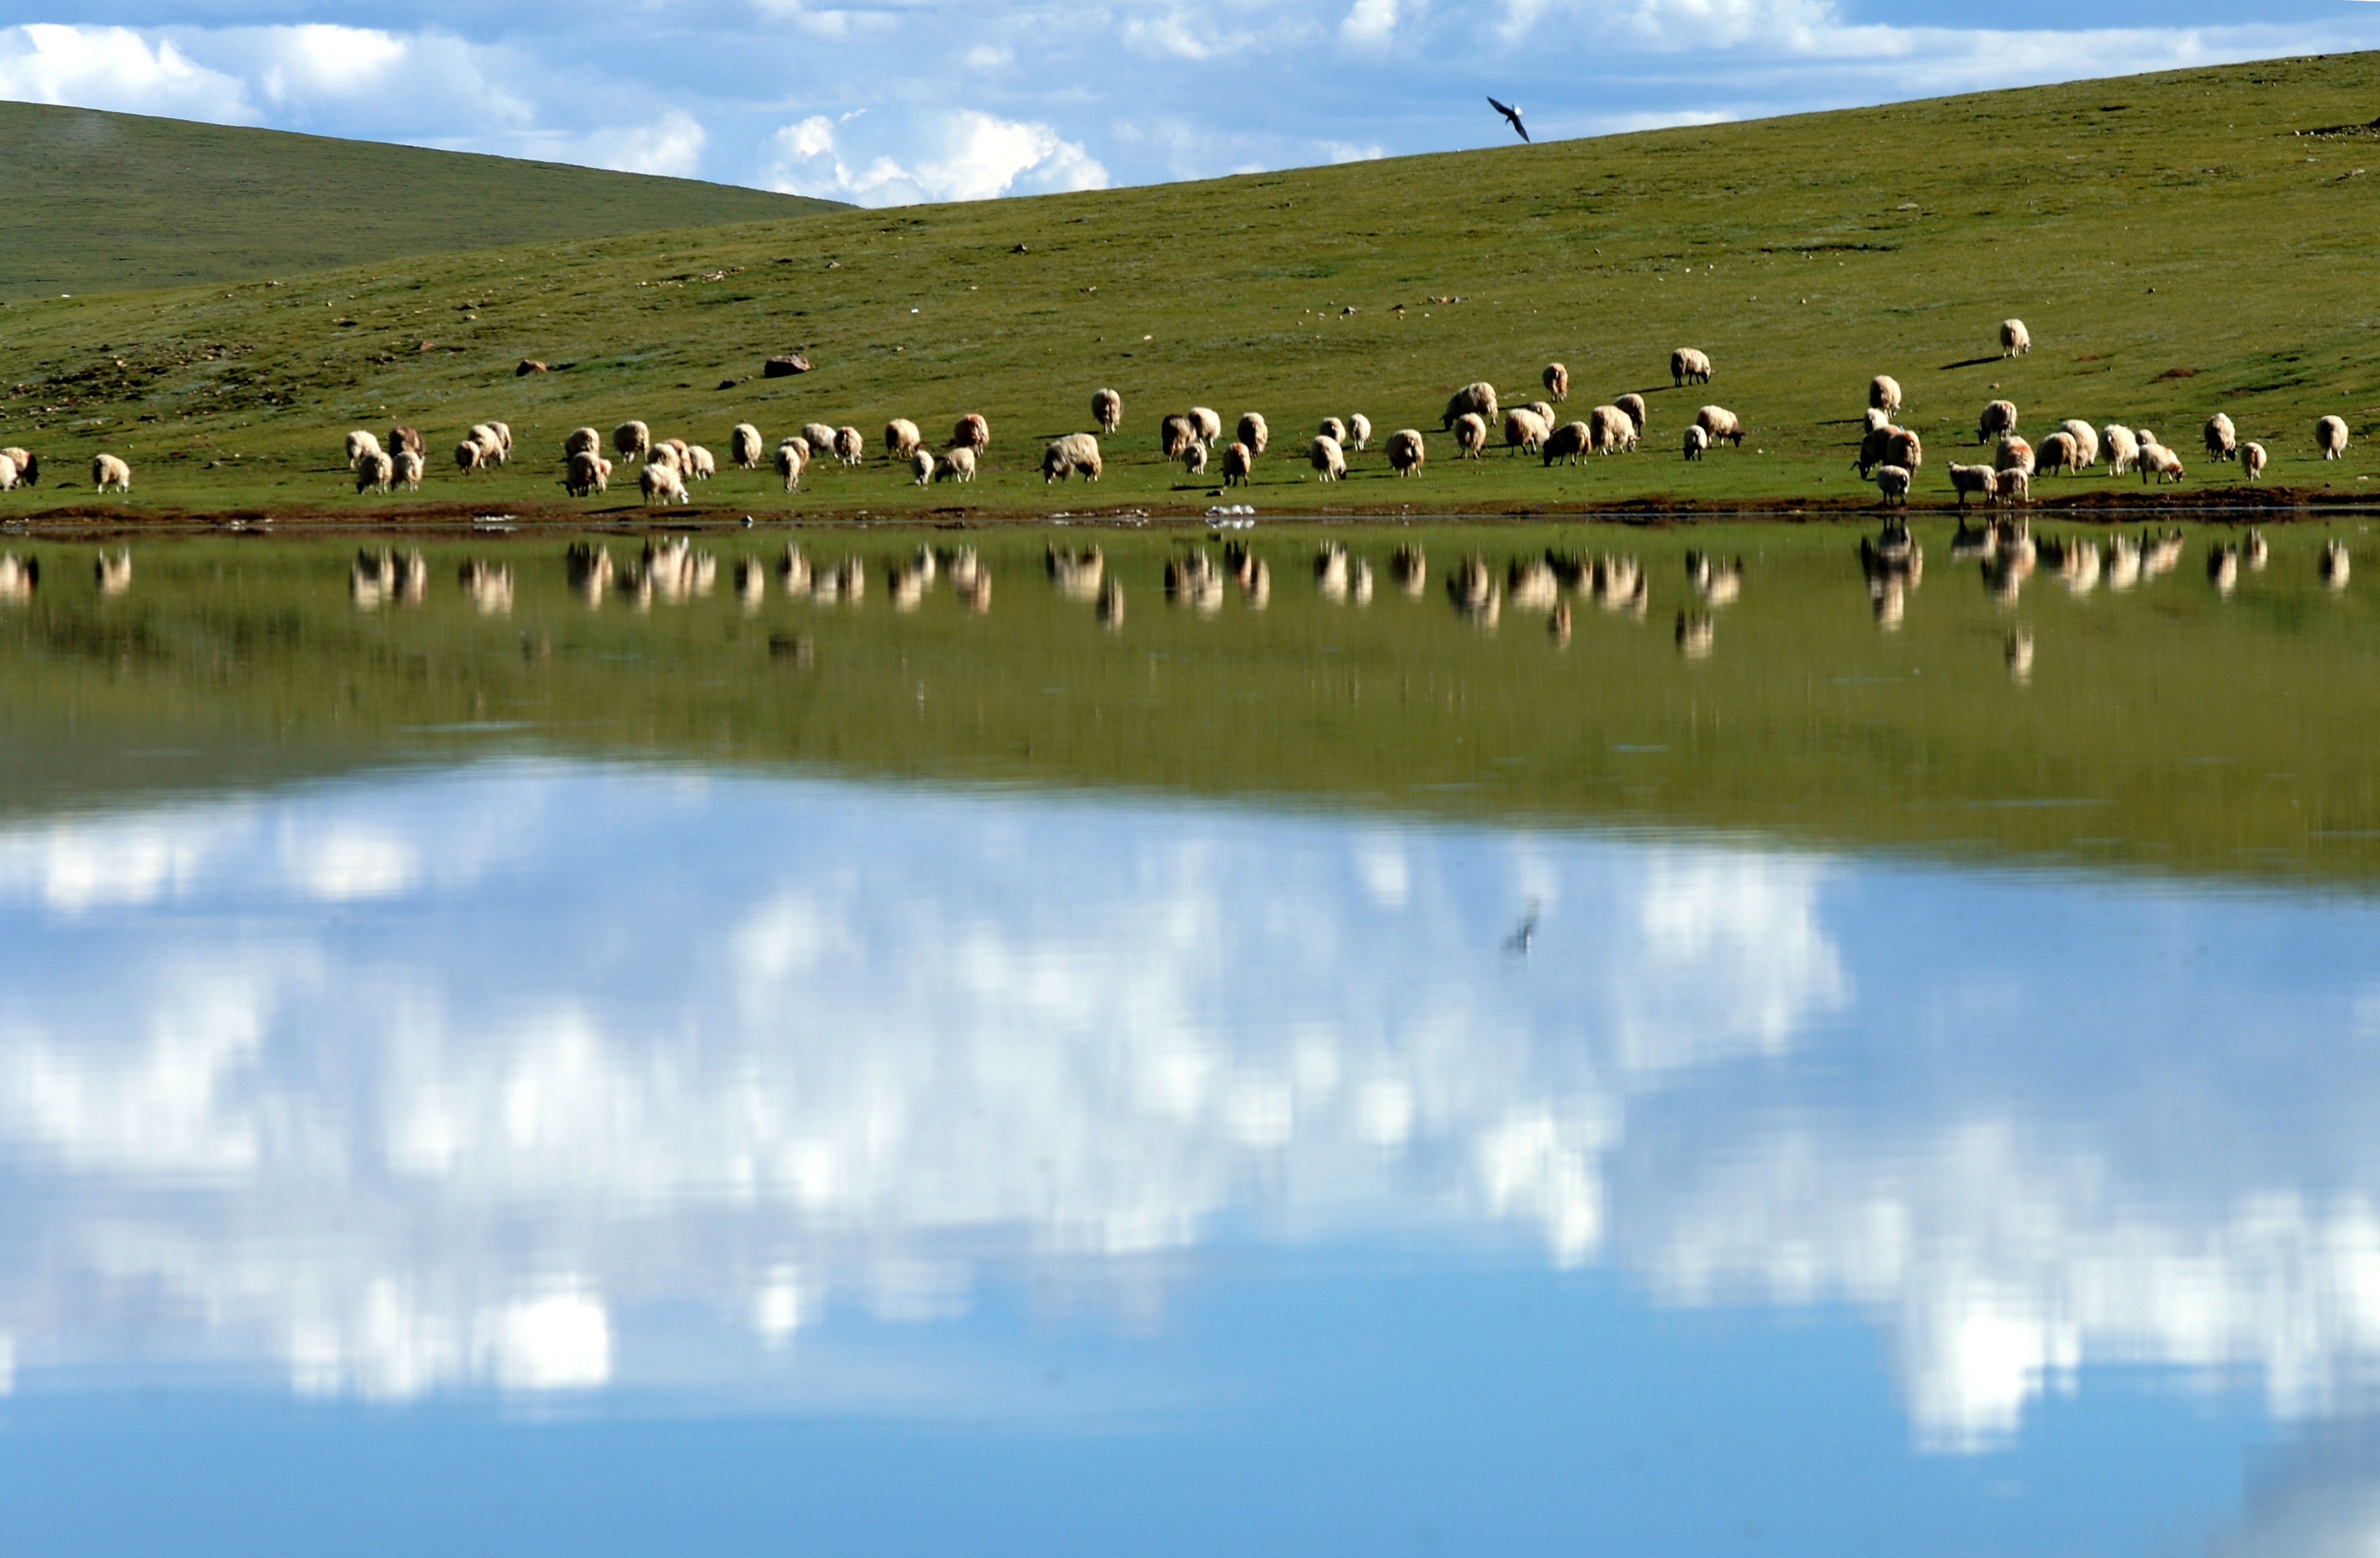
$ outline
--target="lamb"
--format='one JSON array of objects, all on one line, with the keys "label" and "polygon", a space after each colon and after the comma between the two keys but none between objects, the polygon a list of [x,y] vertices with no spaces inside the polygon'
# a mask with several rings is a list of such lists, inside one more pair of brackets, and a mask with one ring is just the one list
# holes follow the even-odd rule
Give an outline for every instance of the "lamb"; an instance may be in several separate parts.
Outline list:
[{"label": "lamb", "polygon": [[1566,367],[1558,361],[1548,365],[1542,372],[1541,379],[1547,393],[1557,403],[1566,402],[1569,386],[1569,379]]},{"label": "lamb", "polygon": [[2101,441],[2099,433],[2085,420],[2079,418],[2070,418],[2060,424],[2060,429],[2074,439],[2079,457],[2078,469],[2086,469],[2095,465],[2099,459]]},{"label": "lamb", "polygon": [[911,451],[909,463],[916,485],[921,488],[926,487],[931,482],[936,466],[935,456],[920,445]]},{"label": "lamb", "polygon": [[1244,486],[1247,484],[1252,469],[1252,456],[1245,444],[1234,442],[1225,450],[1223,460],[1223,485],[1227,488],[1236,485]]},{"label": "lamb", "polygon": [[1269,429],[1265,419],[1260,414],[1250,412],[1243,415],[1238,422],[1236,431],[1237,441],[1248,445],[1254,456],[1260,457],[1265,453],[1269,441]]},{"label": "lamb", "polygon": [[1674,387],[1682,387],[1689,382],[1706,383],[1710,381],[1713,370],[1709,357],[1700,350],[1682,347],[1673,352],[1670,361]]},{"label": "lamb", "polygon": [[2138,460],[2139,441],[2131,430],[2119,424],[2108,424],[2100,429],[2100,436],[2109,461],[2112,475],[2119,476],[2128,474]]},{"label": "lamb", "polygon": [[977,472],[977,454],[974,449],[963,446],[948,450],[935,476],[935,479],[971,483]]},{"label": "lamb", "polygon": [[1987,504],[1995,500],[1997,493],[1997,474],[1992,466],[1978,465],[1961,465],[1954,463],[1948,467],[1953,488],[1959,497],[1959,508],[1965,509],[1969,496],[1980,496]]},{"label": "lamb", "polygon": [[980,414],[969,412],[956,420],[948,449],[965,449],[978,455],[986,452],[989,445],[989,429],[987,419]]},{"label": "lamb", "polygon": [[654,463],[648,460],[640,473],[638,481],[646,505],[688,502],[688,497],[683,481],[674,468],[669,465]]},{"label": "lamb", "polygon": [[1683,457],[1689,461],[1697,461],[1702,459],[1710,443],[1709,435],[1704,427],[1698,423],[1686,428],[1683,439]]},{"label": "lamb", "polygon": [[857,466],[864,461],[866,444],[863,435],[854,427],[844,426],[834,432],[832,441],[832,447],[836,457],[845,465]]},{"label": "lamb", "polygon": [[715,475],[716,466],[714,457],[705,446],[687,445],[684,452],[686,476],[694,480],[709,480]]},{"label": "lamb", "polygon": [[751,470],[759,467],[764,453],[764,441],[759,429],[750,423],[740,423],[732,429],[730,442],[731,459],[739,469]]},{"label": "lamb", "polygon": [[1647,408],[1642,394],[1632,393],[1618,397],[1613,404],[1628,416],[1633,424],[1639,438],[1645,433],[1647,424]]},{"label": "lamb", "polygon": [[1338,441],[1327,436],[1317,436],[1309,446],[1309,462],[1324,483],[1344,478],[1346,467],[1342,448]]},{"label": "lamb", "polygon": [[1476,459],[1483,458],[1488,440],[1488,424],[1478,413],[1467,413],[1454,421],[1453,429],[1460,457]]},{"label": "lamb", "polygon": [[2238,448],[2234,425],[2228,416],[2218,412],[2207,419],[2203,431],[2204,441],[2210,458],[2218,461],[2227,461],[2237,457]]},{"label": "lamb", "polygon": [[1209,453],[1208,445],[1194,439],[1182,453],[1181,457],[1186,475],[1193,477],[1203,476],[1208,467]]},{"label": "lamb", "polygon": [[482,468],[488,458],[487,447],[476,439],[467,438],[456,444],[455,458],[460,471],[467,476]]},{"label": "lamb", "polygon": [[634,462],[646,458],[652,444],[649,427],[642,421],[631,420],[619,425],[613,432],[613,446],[624,462]]},{"label": "lamb", "polygon": [[1160,423],[1160,448],[1163,457],[1170,460],[1184,456],[1192,447],[1203,443],[1197,425],[1192,417],[1178,414],[1166,416]]},{"label": "lamb", "polygon": [[893,418],[886,424],[882,436],[888,462],[905,461],[922,445],[922,435],[915,423],[905,418]]},{"label": "lamb", "polygon": [[375,435],[366,430],[353,430],[346,435],[346,464],[351,470],[358,469],[366,456],[382,453],[381,445]]},{"label": "lamb", "polygon": [[1065,478],[1078,471],[1088,481],[1099,481],[1103,470],[1102,458],[1097,438],[1089,433],[1074,433],[1051,441],[1046,448],[1042,463],[1045,483]]},{"label": "lamb", "polygon": [[1389,464],[1394,475],[1401,477],[1418,475],[1426,463],[1426,447],[1423,436],[1417,429],[1406,429],[1392,433],[1386,442],[1385,451]]},{"label": "lamb", "polygon": [[607,490],[612,464],[592,451],[580,450],[570,456],[564,484],[568,494],[574,497],[585,497]]},{"label": "lamb", "polygon": [[2041,442],[2036,453],[2036,470],[2045,474],[2063,471],[2070,474],[2080,469],[2080,453],[2071,435],[2061,429],[2046,436]]},{"label": "lamb", "polygon": [[1119,430],[1123,419],[1123,405],[1121,395],[1111,388],[1101,388],[1094,393],[1091,401],[1091,411],[1093,418],[1103,433],[1112,436]]},{"label": "lamb", "polygon": [[1350,447],[1359,452],[1367,449],[1372,436],[1373,428],[1368,418],[1361,414],[1350,414],[1347,422],[1350,436]]},{"label": "lamb", "polygon": [[803,425],[799,436],[804,440],[812,457],[833,459],[837,457],[837,429],[830,425],[816,421]]},{"label": "lamb", "polygon": [[2017,430],[2019,420],[2017,408],[2012,402],[2006,400],[1993,400],[1984,407],[1979,418],[1977,441],[1979,445],[1989,442],[1996,437],[2012,434]]},{"label": "lamb", "polygon": [[1498,398],[1494,387],[1486,381],[1475,381],[1455,392],[1447,404],[1442,418],[1442,429],[1451,429],[1463,416],[1472,415],[1479,416],[1483,428],[1499,418]]},{"label": "lamb", "polygon": [[1898,465],[1887,465],[1876,469],[1874,478],[1880,491],[1882,501],[1888,504],[1896,503],[1905,507],[1912,478],[1910,471]]},{"label": "lamb", "polygon": [[1704,429],[1710,443],[1715,444],[1723,440],[1739,448],[1743,437],[1741,421],[1734,413],[1718,405],[1705,405],[1697,411],[1696,424]]},{"label": "lamb", "polygon": [[1347,426],[1337,417],[1325,417],[1318,428],[1318,435],[1330,438],[1344,446],[1348,441]]},{"label": "lamb", "polygon": [[2267,453],[2261,442],[2250,441],[2240,446],[2240,458],[2245,478],[2252,482],[2255,481],[2264,470],[2267,461]]},{"label": "lamb", "polygon": [[2031,347],[2029,332],[2022,320],[2010,318],[2002,321],[1999,328],[1999,338],[2004,358],[2029,354]]},{"label": "lamb", "polygon": [[114,454],[101,453],[94,456],[91,465],[92,475],[98,492],[104,494],[112,485],[119,491],[128,494],[132,474],[127,462]]},{"label": "lamb", "polygon": [[2323,417],[2317,423],[2314,431],[2315,444],[2325,461],[2337,459],[2344,453],[2350,441],[2350,430],[2344,419],[2335,415]]},{"label": "lamb", "polygon": [[780,443],[774,456],[775,469],[783,483],[784,491],[790,494],[796,491],[801,476],[808,459],[808,444],[799,438],[790,438]]},{"label": "lamb", "polygon": [[2001,439],[1995,455],[1995,466],[2001,471],[2019,470],[2030,478],[2035,471],[2036,464],[2034,449],[2025,440],[2011,435]]},{"label": "lamb", "polygon": [[1599,453],[1609,453],[1614,448],[1633,451],[1640,441],[1637,426],[1620,406],[1612,404],[1592,407],[1586,425],[1589,430],[1591,446]]},{"label": "lamb", "polygon": [[573,430],[565,440],[562,448],[563,458],[565,464],[577,454],[583,452],[592,454],[600,454],[602,448],[601,436],[596,429],[583,426]]},{"label": "lamb", "polygon": [[1897,380],[1888,375],[1877,375],[1871,381],[1868,393],[1868,406],[1886,414],[1888,417],[1898,413],[1902,406],[1902,391]]},{"label": "lamb", "polygon": [[373,446],[361,453],[355,465],[358,495],[375,490],[385,495],[395,478],[395,463],[378,446],[375,440]]},{"label": "lamb", "polygon": [[407,451],[426,460],[427,449],[422,434],[416,429],[408,426],[393,427],[386,447],[389,453],[395,455]]},{"label": "lamb", "polygon": [[1575,465],[1581,456],[1595,447],[1593,431],[1586,421],[1573,420],[1555,429],[1544,441],[1541,451],[1544,465],[1548,467],[1559,458]]},{"label": "lamb", "polygon": [[1506,412],[1503,424],[1503,433],[1508,451],[1536,452],[1550,435],[1550,429],[1535,412],[1524,407],[1516,407]]}]

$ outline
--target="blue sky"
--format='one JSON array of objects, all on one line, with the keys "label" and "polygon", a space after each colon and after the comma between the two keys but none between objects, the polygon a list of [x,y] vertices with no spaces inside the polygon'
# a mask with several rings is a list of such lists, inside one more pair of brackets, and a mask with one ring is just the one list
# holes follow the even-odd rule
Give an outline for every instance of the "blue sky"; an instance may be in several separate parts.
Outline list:
[{"label": "blue sky", "polygon": [[1133,184],[1498,143],[1510,138],[1482,95],[1518,102],[1541,139],[2251,58],[2380,47],[2380,7],[2352,0],[2286,0],[2249,11],[2214,5],[1975,7],[1847,0],[1292,0],[1059,6],[1026,0],[647,0],[587,6],[543,0],[495,8],[427,0],[392,27],[388,8],[292,0],[147,0],[44,9],[37,0],[0,8],[0,95],[705,177],[881,205]]}]

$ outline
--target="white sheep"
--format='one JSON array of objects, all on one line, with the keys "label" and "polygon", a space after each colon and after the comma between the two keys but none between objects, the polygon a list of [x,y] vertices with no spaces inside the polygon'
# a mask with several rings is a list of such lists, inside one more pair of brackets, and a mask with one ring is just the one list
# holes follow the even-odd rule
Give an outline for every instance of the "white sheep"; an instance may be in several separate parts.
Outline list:
[{"label": "white sheep", "polygon": [[1053,441],[1046,446],[1042,463],[1046,484],[1080,472],[1087,481],[1098,481],[1103,471],[1102,456],[1096,437],[1087,433],[1073,433]]},{"label": "white sheep", "polygon": [[639,474],[639,483],[646,505],[688,502],[688,497],[683,481],[673,465],[647,461]]},{"label": "white sheep", "polygon": [[1647,426],[1647,407],[1642,394],[1631,393],[1619,396],[1613,404],[1629,416],[1640,438],[1645,432]]},{"label": "white sheep", "polygon": [[978,455],[988,451],[990,439],[988,420],[979,413],[968,413],[958,418],[954,425],[952,437],[947,448],[955,450],[965,448]]},{"label": "white sheep", "polygon": [[1220,415],[1209,407],[1193,405],[1187,414],[1200,440],[1211,445],[1220,441],[1222,429]]},{"label": "white sheep", "polygon": [[1868,403],[1872,409],[1884,413],[1888,418],[1900,411],[1902,404],[1902,393],[1900,385],[1891,376],[1879,374],[1873,379],[1869,387]]},{"label": "white sheep", "polygon": [[1877,468],[1874,477],[1885,504],[1897,503],[1905,508],[1912,478],[1911,471],[1897,465],[1887,465]]},{"label": "white sheep", "polygon": [[346,436],[346,463],[351,470],[358,468],[366,455],[382,453],[382,447],[376,436],[370,431],[358,429],[348,432]]},{"label": "white sheep", "polygon": [[508,453],[507,440],[493,423],[481,423],[473,426],[467,436],[472,441],[479,443],[483,448],[483,464],[500,465],[506,463]]},{"label": "white sheep", "polygon": [[750,423],[739,423],[732,429],[730,441],[730,458],[738,468],[747,470],[759,468],[764,455],[764,440],[759,429]]},{"label": "white sheep", "polygon": [[467,438],[458,442],[455,452],[455,462],[461,473],[468,475],[481,469],[489,458],[487,447],[476,439]]},{"label": "white sheep", "polygon": [[1193,477],[1203,476],[1208,467],[1209,456],[1209,446],[1194,439],[1182,449],[1180,456],[1186,475]]},{"label": "white sheep", "polygon": [[714,457],[705,446],[687,445],[684,453],[686,475],[691,480],[709,480],[715,475],[716,466]]},{"label": "white sheep", "polygon": [[1713,405],[1701,407],[1696,414],[1696,425],[1703,428],[1711,445],[1725,441],[1739,448],[1744,435],[1740,419],[1733,412],[1723,407]]},{"label": "white sheep", "polygon": [[2071,435],[2061,429],[2045,437],[2035,452],[2035,471],[2041,474],[2062,472],[2071,473],[2080,469],[2080,450]]},{"label": "white sheep", "polygon": [[652,445],[649,426],[641,420],[630,420],[616,427],[613,435],[613,447],[624,462],[635,462],[646,458]]},{"label": "white sheep", "polygon": [[915,423],[905,418],[895,418],[889,420],[884,429],[883,440],[888,462],[905,462],[922,444],[922,435]]},{"label": "white sheep", "polygon": [[2335,415],[2323,417],[2317,423],[2314,431],[2315,444],[2325,461],[2337,459],[2344,453],[2350,442],[2350,429],[2342,417]]},{"label": "white sheep", "polygon": [[1569,378],[1566,366],[1558,361],[1548,365],[1542,372],[1541,379],[1547,393],[1557,403],[1566,402],[1569,387]]},{"label": "white sheep", "polygon": [[653,445],[647,457],[647,464],[662,465],[678,472],[682,480],[686,473],[686,465],[675,441],[662,441]]},{"label": "white sheep", "polygon": [[39,481],[39,462],[37,457],[21,447],[10,446],[0,450],[0,456],[8,459],[17,470],[18,482],[25,486],[37,486]]},{"label": "white sheep", "polygon": [[922,488],[928,486],[931,482],[936,466],[935,456],[921,445],[911,451],[909,460],[910,466],[916,485]]},{"label": "white sheep", "polygon": [[92,475],[98,492],[104,493],[112,486],[120,491],[128,494],[131,481],[131,471],[127,462],[114,454],[101,453],[94,456],[91,465]]},{"label": "white sheep", "polygon": [[1247,412],[1239,418],[1236,429],[1237,441],[1246,444],[1255,457],[1260,457],[1265,453],[1269,441],[1269,428],[1265,418],[1260,413]]},{"label": "white sheep", "polygon": [[1093,418],[1103,433],[1112,436],[1119,430],[1123,419],[1123,405],[1121,395],[1111,388],[1101,388],[1094,393],[1091,401],[1091,411]]},{"label": "white sheep", "polygon": [[2004,358],[2029,354],[2031,347],[2029,332],[2022,320],[2011,318],[2002,321],[1999,328],[1999,340]]},{"label": "white sheep", "polygon": [[356,490],[359,496],[367,492],[387,493],[395,477],[395,462],[378,447],[376,441],[373,447],[362,453],[356,464]]},{"label": "white sheep", "polygon": [[1690,462],[1703,459],[1711,439],[1705,428],[1698,423],[1686,428],[1683,438],[1683,457]]},{"label": "white sheep", "polygon": [[1616,449],[1632,451],[1637,447],[1639,437],[1636,425],[1621,407],[1615,405],[1604,405],[1592,407],[1587,421],[1591,447],[1597,453],[1607,454]]},{"label": "white sheep", "polygon": [[500,464],[508,464],[514,442],[512,432],[508,425],[503,421],[492,420],[482,425],[496,434]]},{"label": "white sheep", "polygon": [[2095,465],[2101,456],[2101,435],[2085,419],[2070,418],[2060,424],[2059,429],[2069,434],[2075,441],[2079,456],[2078,469],[2086,469]]},{"label": "white sheep", "polygon": [[1979,417],[1977,441],[1979,445],[1990,442],[1994,438],[2015,433],[2019,425],[2018,409],[2012,401],[2001,399],[1988,402]]},{"label": "white sheep", "polygon": [[2140,443],[2132,430],[2119,424],[2107,424],[2100,429],[2100,436],[2113,475],[2121,476],[2130,473],[2137,462]]},{"label": "white sheep", "polygon": [[2207,419],[2203,431],[2204,441],[2210,458],[2219,461],[2227,461],[2236,457],[2238,448],[2234,425],[2228,416],[2218,412]]},{"label": "white sheep", "polygon": [[1958,495],[1960,507],[1963,509],[1971,496],[1981,497],[1987,504],[1995,500],[1997,492],[1997,473],[1992,466],[1978,465],[1963,465],[1953,463],[1948,468],[1954,490]]},{"label": "white sheep", "polygon": [[783,483],[783,489],[789,494],[795,491],[809,456],[809,444],[800,438],[789,438],[779,444],[774,456],[775,468]]},{"label": "white sheep", "polygon": [[2178,454],[2164,446],[2145,441],[2140,450],[2139,465],[2145,484],[2153,478],[2161,484],[2168,480],[2177,483],[2184,480],[2185,473],[2183,464]]},{"label": "white sheep", "polygon": [[592,454],[600,454],[602,448],[601,434],[594,427],[583,426],[573,430],[565,440],[562,448],[562,455],[565,464],[574,456],[583,452]]},{"label": "white sheep", "polygon": [[1385,445],[1385,453],[1392,472],[1399,477],[1418,475],[1426,463],[1426,445],[1423,436],[1417,429],[1406,429],[1391,433]]},{"label": "white sheep", "polygon": [[426,463],[420,452],[410,449],[401,449],[393,457],[395,480],[402,482],[409,491],[419,491],[426,470]]},{"label": "white sheep", "polygon": [[1488,441],[1488,424],[1478,413],[1466,413],[1454,420],[1452,427],[1460,458],[1483,459]]},{"label": "white sheep", "polygon": [[2267,462],[2267,453],[2261,442],[2250,441],[2240,446],[2240,458],[2245,478],[2252,482],[2257,479],[2264,470]]},{"label": "white sheep", "polygon": [[582,450],[570,455],[564,483],[566,492],[573,497],[584,497],[607,490],[612,464],[593,451]]},{"label": "white sheep", "polygon": [[1998,470],[1996,477],[1999,501],[2011,506],[2029,502],[2029,488],[2030,473],[2022,468],[2010,468]]},{"label": "white sheep", "polygon": [[977,469],[977,453],[973,448],[959,446],[948,451],[935,474],[935,479],[968,483],[973,481]]},{"label": "white sheep", "polygon": [[2030,478],[2036,469],[2035,453],[2028,441],[2012,434],[2002,439],[1996,449],[1995,466],[2001,471],[2019,470]]},{"label": "white sheep", "polygon": [[1367,449],[1372,437],[1373,428],[1368,418],[1360,413],[1349,415],[1347,422],[1350,437],[1350,447],[1359,452]]},{"label": "white sheep", "polygon": [[7,453],[0,452],[0,492],[14,490],[20,483],[21,472],[14,458]]},{"label": "white sheep", "polygon": [[844,426],[835,430],[832,442],[832,447],[836,457],[845,465],[857,466],[864,461],[866,445],[864,437],[856,427]]},{"label": "white sheep", "polygon": [[1247,484],[1252,471],[1253,458],[1244,443],[1234,442],[1224,451],[1222,478],[1224,487]]},{"label": "white sheep", "polygon": [[1341,418],[1334,417],[1325,417],[1318,428],[1318,435],[1330,438],[1344,446],[1348,440],[1346,425]]},{"label": "white sheep", "polygon": [[1713,376],[1712,364],[1707,355],[1697,349],[1682,347],[1673,351],[1670,362],[1674,387],[1681,387],[1689,382],[1708,383]]},{"label": "white sheep", "polygon": [[1537,451],[1550,435],[1551,430],[1545,420],[1534,411],[1525,407],[1514,407],[1505,413],[1503,423],[1503,436],[1508,450],[1525,453]]},{"label": "white sheep", "polygon": [[1575,465],[1583,455],[1594,449],[1594,433],[1586,421],[1573,420],[1555,429],[1544,441],[1541,448],[1542,463],[1548,467],[1558,459]]},{"label": "white sheep", "polygon": [[1891,425],[1889,416],[1880,408],[1870,407],[1863,415],[1864,436],[1881,432]]},{"label": "white sheep", "polygon": [[834,459],[838,457],[837,429],[830,425],[816,421],[803,425],[799,436],[805,441],[811,458]]},{"label": "white sheep", "polygon": [[1458,390],[1449,399],[1442,418],[1442,429],[1451,429],[1463,416],[1473,415],[1478,416],[1484,428],[1499,418],[1498,398],[1493,385],[1486,381],[1475,381]]},{"label": "white sheep", "polygon": [[1327,436],[1317,436],[1309,446],[1309,462],[1323,482],[1336,481],[1344,478],[1346,467],[1342,448],[1338,440]]}]

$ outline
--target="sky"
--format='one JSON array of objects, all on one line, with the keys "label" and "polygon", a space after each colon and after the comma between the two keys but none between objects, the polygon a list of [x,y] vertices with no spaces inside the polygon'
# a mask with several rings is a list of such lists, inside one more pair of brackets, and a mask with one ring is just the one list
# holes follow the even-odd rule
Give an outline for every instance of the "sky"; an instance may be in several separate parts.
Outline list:
[{"label": "sky", "polygon": [[589,6],[535,0],[498,9],[431,0],[401,11],[327,0],[117,0],[97,6],[15,0],[0,7],[0,96],[697,177],[880,206],[1132,185],[1506,143],[1512,134],[1482,99],[1517,103],[1538,139],[1565,138],[2256,58],[2380,47],[2380,6],[2356,0],[2283,0],[2250,10],[2193,0],[2076,8],[2027,0],[1982,11],[1930,0],[1281,0],[1060,6],[1023,0],[609,0]]}]

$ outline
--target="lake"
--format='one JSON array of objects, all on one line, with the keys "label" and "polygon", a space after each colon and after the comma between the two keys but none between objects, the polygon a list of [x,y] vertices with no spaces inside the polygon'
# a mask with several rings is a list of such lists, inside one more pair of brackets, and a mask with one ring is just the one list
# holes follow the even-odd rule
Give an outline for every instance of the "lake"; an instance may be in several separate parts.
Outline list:
[{"label": "lake", "polygon": [[110,576],[87,546],[0,539],[0,1551],[53,1553],[1580,1552],[2289,1553],[2364,1551],[2380,1530],[2380,802],[2372,781],[2380,672],[2360,520],[2271,532],[2192,525],[2165,559],[2094,528],[2036,523],[2030,569],[1920,522],[1921,560],[1866,560],[1845,525],[786,530],[155,538]]}]

